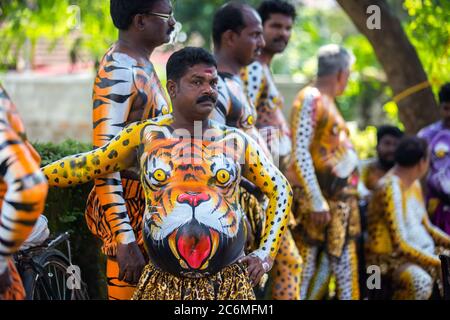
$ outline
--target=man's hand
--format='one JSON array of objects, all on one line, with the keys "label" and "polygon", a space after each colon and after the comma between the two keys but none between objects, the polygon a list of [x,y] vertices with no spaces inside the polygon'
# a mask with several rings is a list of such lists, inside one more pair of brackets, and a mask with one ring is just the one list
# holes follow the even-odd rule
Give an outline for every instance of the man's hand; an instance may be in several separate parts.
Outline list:
[{"label": "man's hand", "polygon": [[12,280],[9,271],[8,267],[1,275],[0,273],[0,295],[4,294],[7,290],[12,284]]},{"label": "man's hand", "polygon": [[252,286],[254,287],[258,285],[263,275],[271,269],[273,262],[272,263],[268,262],[263,262],[259,257],[250,254],[246,256],[239,260],[239,263],[242,263],[247,265],[247,267]]},{"label": "man's hand", "polygon": [[319,227],[323,227],[327,226],[331,219],[330,212],[328,211],[320,211],[318,212],[312,212],[311,217],[312,221],[315,225]]},{"label": "man's hand", "polygon": [[143,270],[146,264],[144,258],[140,249],[136,242],[132,242],[128,244],[118,244],[117,251],[117,260],[119,267],[119,274],[118,279],[120,280],[134,285],[138,283],[140,277]]}]

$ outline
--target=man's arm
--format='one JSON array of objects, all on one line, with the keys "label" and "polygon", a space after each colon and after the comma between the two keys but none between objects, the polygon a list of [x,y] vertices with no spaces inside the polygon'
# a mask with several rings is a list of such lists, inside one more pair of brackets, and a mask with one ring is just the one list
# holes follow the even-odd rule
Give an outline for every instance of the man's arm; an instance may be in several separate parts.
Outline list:
[{"label": "man's arm", "polygon": [[104,175],[123,170],[134,164],[137,148],[140,144],[142,131],[150,121],[145,121],[132,124],[126,127],[114,138],[104,146],[95,150],[77,155],[69,156],[45,166],[42,170],[48,180],[50,186],[64,187],[68,187],[86,183]]},{"label": "man's arm", "polygon": [[423,221],[424,226],[431,236],[436,244],[445,248],[450,249],[450,236],[437,227],[433,225],[429,219],[428,214],[424,214]]},{"label": "man's arm", "polygon": [[403,254],[411,260],[421,266],[427,267],[429,265],[439,267],[440,265],[440,261],[437,256],[431,255],[416,247],[407,241],[406,232],[406,226],[401,222],[405,216],[403,207],[402,192],[399,183],[394,179],[390,179],[386,184],[383,197],[386,204],[384,212],[386,216],[387,222],[393,245]]},{"label": "man's arm", "polygon": [[15,104],[11,100],[9,96],[0,83],[0,104],[4,108],[7,122],[11,129],[17,134],[24,144],[28,149],[34,161],[39,165],[41,161],[40,155],[38,153],[31,144],[28,140],[26,135],[25,128],[23,124],[22,120],[19,115]]},{"label": "man's arm", "polygon": [[263,263],[267,263],[270,269],[277,254],[281,237],[287,227],[288,217],[291,209],[292,199],[292,190],[287,180],[277,168],[264,154],[261,149],[254,140],[245,134],[246,145],[245,156],[245,163],[243,172],[243,176],[258,187],[268,198],[269,202],[266,214],[266,223],[259,249],[252,253],[258,257]]},{"label": "man's arm", "polygon": [[318,112],[318,106],[316,97],[313,93],[307,92],[303,98],[299,97],[294,103],[293,127],[293,135],[294,139],[293,148],[294,165],[297,181],[305,192],[305,196],[306,210],[310,212],[329,212],[329,207],[327,202],[322,194],[316,175],[312,157],[309,149],[314,136],[316,122],[314,114]]},{"label": "man's arm", "polygon": [[245,90],[247,95],[252,102],[254,106],[258,106],[262,95],[268,96],[268,91],[267,80],[264,74],[264,71],[261,63],[255,62],[243,69],[241,73],[241,77],[245,84]]},{"label": "man's arm", "polygon": [[[150,79],[133,67],[138,63],[128,56],[120,53],[112,53],[104,58],[94,85],[93,104],[93,142],[94,148],[100,148],[106,144],[124,128],[134,104],[145,100],[150,101],[152,97],[142,97],[145,92],[137,89],[136,83],[142,84]],[[106,220],[110,227],[113,235],[118,243],[127,244],[136,241],[130,222],[123,194],[121,176],[119,172],[113,172],[94,180],[97,195],[101,206],[104,208]]]},{"label": "man's arm", "polygon": [[9,127],[6,122],[0,122],[0,165],[3,182],[6,186],[6,192],[2,204],[0,218],[0,275],[5,272],[7,265],[7,258],[18,249],[31,233],[34,225],[39,216],[43,211],[48,188],[47,184],[43,175],[40,171],[39,166],[33,158],[30,152],[16,132]]}]

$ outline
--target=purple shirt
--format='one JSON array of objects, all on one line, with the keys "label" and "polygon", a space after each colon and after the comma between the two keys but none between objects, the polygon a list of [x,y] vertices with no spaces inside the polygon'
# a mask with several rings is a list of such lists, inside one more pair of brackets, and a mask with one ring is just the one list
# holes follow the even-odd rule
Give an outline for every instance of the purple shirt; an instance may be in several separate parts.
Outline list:
[{"label": "purple shirt", "polygon": [[418,136],[425,139],[429,143],[430,153],[430,168],[427,177],[427,197],[428,209],[433,223],[450,235],[450,129],[445,128],[441,120],[422,129],[418,134]]},{"label": "purple shirt", "polygon": [[431,143],[431,141],[437,133],[438,133],[443,130],[449,130],[445,128],[444,129],[443,123],[442,121],[438,121],[426,127],[425,127],[418,132],[418,137],[425,139],[428,143]]}]

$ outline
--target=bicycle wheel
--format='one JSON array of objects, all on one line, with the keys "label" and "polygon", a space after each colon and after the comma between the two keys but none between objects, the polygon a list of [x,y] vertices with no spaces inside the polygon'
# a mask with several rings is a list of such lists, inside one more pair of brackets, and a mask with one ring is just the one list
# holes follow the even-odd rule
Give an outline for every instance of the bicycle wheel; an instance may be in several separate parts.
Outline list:
[{"label": "bicycle wheel", "polygon": [[27,293],[27,298],[31,300],[85,300],[89,299],[86,286],[82,281],[81,284],[81,289],[71,289],[67,286],[67,282],[70,276],[72,275],[67,272],[70,265],[68,260],[59,250],[51,249],[34,258],[35,270],[28,275],[28,281],[24,281],[24,285]]}]

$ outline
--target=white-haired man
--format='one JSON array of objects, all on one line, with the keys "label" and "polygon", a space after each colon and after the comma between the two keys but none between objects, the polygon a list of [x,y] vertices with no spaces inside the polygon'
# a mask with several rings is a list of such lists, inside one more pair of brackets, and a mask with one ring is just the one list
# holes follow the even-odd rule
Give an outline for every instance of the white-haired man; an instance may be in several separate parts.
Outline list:
[{"label": "white-haired man", "polygon": [[359,299],[358,268],[355,243],[354,238],[360,233],[360,225],[356,194],[357,176],[357,156],[349,139],[349,131],[343,118],[335,104],[335,98],[343,93],[346,88],[354,56],[345,49],[336,45],[328,45],[319,49],[317,79],[314,84],[301,90],[294,103],[292,113],[292,125],[293,153],[287,176],[296,192],[294,197],[296,204],[293,210],[298,225],[294,231],[297,244],[304,260],[301,283],[301,299],[306,299],[318,265],[317,260],[318,253],[323,250],[337,281],[337,294],[339,299]]}]

